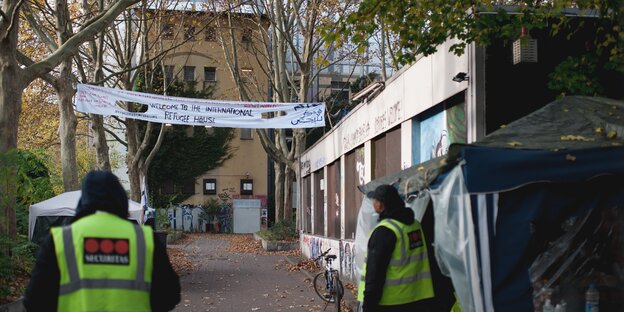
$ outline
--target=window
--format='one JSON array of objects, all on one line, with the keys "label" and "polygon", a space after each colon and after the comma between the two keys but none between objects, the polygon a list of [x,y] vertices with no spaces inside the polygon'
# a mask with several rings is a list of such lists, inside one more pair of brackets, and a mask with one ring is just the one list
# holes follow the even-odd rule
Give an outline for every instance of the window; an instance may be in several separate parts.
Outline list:
[{"label": "window", "polygon": [[241,179],[241,186],[240,195],[253,195],[253,180],[251,179]]},{"label": "window", "polygon": [[165,77],[168,83],[174,80],[174,66],[172,65],[165,65],[164,67]]},{"label": "window", "polygon": [[206,195],[215,195],[217,194],[216,189],[217,189],[216,182],[217,184],[216,179],[204,179],[203,182],[203,194]]},{"label": "window", "polygon": [[174,35],[173,25],[169,24],[165,24],[162,29],[162,35],[164,39],[173,39]]},{"label": "window", "polygon": [[346,81],[332,81],[331,84],[331,97],[334,102],[347,102],[349,101],[350,93],[350,82]]},{"label": "window", "polygon": [[212,82],[216,81],[216,67],[204,67],[204,81],[208,81]]},{"label": "window", "polygon": [[240,129],[240,139],[243,140],[251,140],[253,139],[252,134],[252,129]]},{"label": "window", "polygon": [[206,27],[205,31],[204,29],[205,41],[209,41],[212,42],[217,41],[217,33],[215,28],[213,27]]},{"label": "window", "polygon": [[194,41],[195,39],[195,27],[191,26],[185,26],[184,31],[184,39],[187,40]]},{"label": "window", "polygon": [[252,30],[248,28],[247,28],[243,30],[242,35],[241,41],[246,44],[250,44],[252,41]]},{"label": "window", "polygon": [[184,81],[187,82],[191,82],[195,81],[195,67],[193,66],[184,66]]}]

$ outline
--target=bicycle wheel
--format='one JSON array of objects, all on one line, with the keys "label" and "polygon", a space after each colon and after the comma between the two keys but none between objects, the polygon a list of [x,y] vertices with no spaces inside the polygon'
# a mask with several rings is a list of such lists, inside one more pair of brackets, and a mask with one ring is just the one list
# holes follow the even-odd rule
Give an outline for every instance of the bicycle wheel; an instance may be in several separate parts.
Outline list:
[{"label": "bicycle wheel", "polygon": [[341,281],[340,280],[338,275],[337,272],[334,276],[333,280],[334,284],[333,289],[334,293],[333,296],[336,309],[337,312],[341,312],[341,301],[343,297],[344,293],[344,288]]},{"label": "bicycle wheel", "polygon": [[314,289],[316,293],[323,301],[328,302],[332,302],[332,297],[331,290],[327,288],[327,280],[324,276],[325,272],[319,272],[314,278],[313,283]]}]

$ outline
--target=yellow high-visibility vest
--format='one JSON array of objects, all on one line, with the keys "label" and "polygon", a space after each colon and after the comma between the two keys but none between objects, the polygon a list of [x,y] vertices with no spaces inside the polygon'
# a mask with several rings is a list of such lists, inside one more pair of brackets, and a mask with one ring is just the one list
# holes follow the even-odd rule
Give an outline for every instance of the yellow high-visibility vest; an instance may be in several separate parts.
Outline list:
[{"label": "yellow high-visibility vest", "polygon": [[[391,260],[386,273],[386,278],[381,299],[378,305],[400,305],[434,297],[434,291],[431,276],[425,239],[420,224],[416,221],[410,225],[406,225],[398,221],[391,219],[383,219],[375,228],[381,227],[385,227],[393,231],[396,236],[396,243],[393,251]],[[363,301],[364,297],[366,268],[365,262],[358,290],[358,301]]]},{"label": "yellow high-visibility vest", "polygon": [[51,228],[60,274],[60,287],[57,310],[62,311],[150,311],[150,293],[153,262],[154,241],[151,228],[134,224],[113,214],[99,212],[79,220],[68,226]]}]

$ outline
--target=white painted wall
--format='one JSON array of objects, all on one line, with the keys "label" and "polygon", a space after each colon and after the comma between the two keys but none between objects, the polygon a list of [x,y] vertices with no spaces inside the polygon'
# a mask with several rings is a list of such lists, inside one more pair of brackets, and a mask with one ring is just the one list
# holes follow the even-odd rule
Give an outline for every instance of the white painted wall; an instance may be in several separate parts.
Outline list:
[{"label": "white painted wall", "polygon": [[413,144],[412,137],[413,133],[412,128],[412,121],[413,120],[409,119],[401,124],[401,168],[402,170],[410,167],[416,164],[412,164],[412,142]]}]

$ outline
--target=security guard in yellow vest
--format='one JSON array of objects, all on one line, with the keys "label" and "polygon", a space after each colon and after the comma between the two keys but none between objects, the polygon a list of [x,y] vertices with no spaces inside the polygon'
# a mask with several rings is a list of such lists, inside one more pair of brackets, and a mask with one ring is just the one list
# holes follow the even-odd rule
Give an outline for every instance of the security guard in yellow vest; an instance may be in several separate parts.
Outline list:
[{"label": "security guard in yellow vest", "polygon": [[180,288],[178,276],[172,268],[163,245],[155,240],[151,228],[135,224],[126,219],[128,214],[128,200],[124,190],[116,177],[110,172],[97,171],[89,173],[83,182],[81,198],[71,225],[52,228],[50,238],[42,245],[32,277],[25,296],[24,304],[28,311],[167,311],[173,309],[180,300]]},{"label": "security guard in yellow vest", "polygon": [[374,209],[379,215],[380,221],[371,234],[368,243],[367,256],[358,290],[358,301],[361,301],[364,312],[407,311],[433,311],[433,304],[434,290],[432,282],[425,239],[419,222],[415,221],[413,211],[406,208],[396,189],[389,185],[381,185],[367,195],[373,200]]}]

